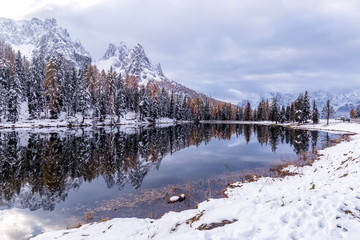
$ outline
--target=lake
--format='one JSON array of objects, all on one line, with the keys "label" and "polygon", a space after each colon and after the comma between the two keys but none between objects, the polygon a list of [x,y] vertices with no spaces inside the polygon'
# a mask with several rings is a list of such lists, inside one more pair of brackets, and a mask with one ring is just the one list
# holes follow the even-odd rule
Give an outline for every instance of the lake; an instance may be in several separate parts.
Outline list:
[{"label": "lake", "polygon": [[[208,198],[222,197],[227,184],[236,181],[249,179],[254,175],[277,176],[272,168],[290,161],[302,165],[308,164],[315,155],[316,150],[329,146],[341,136],[322,132],[298,130],[275,126],[230,124],[180,124],[182,125],[134,127],[129,126],[96,128],[6,130],[0,131],[0,239],[26,239],[45,231],[74,227],[87,222],[98,221],[116,217],[148,217],[157,218],[169,210],[178,211],[194,207],[198,203]],[[186,195],[185,201],[172,204],[167,203],[168,198],[182,193]]]}]

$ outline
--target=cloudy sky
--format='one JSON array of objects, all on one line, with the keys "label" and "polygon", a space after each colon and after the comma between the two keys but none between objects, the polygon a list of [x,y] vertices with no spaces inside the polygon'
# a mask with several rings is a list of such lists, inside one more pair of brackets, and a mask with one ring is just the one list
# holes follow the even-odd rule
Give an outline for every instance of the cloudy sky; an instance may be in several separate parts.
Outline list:
[{"label": "cloudy sky", "polygon": [[354,0],[186,0],[63,0],[59,1],[37,0],[11,0],[1,6],[0,16],[16,19],[29,19],[36,17],[41,19],[53,17],[57,19],[58,24],[68,29],[73,39],[80,39],[85,48],[89,51],[94,59],[100,59],[110,42],[117,44],[122,41],[131,46],[140,43],[153,63],[160,62],[166,75],[177,82],[221,100],[236,102],[240,99],[249,98],[268,91],[292,92],[296,93],[306,90],[325,90],[335,92],[346,92],[360,87],[360,1]]}]

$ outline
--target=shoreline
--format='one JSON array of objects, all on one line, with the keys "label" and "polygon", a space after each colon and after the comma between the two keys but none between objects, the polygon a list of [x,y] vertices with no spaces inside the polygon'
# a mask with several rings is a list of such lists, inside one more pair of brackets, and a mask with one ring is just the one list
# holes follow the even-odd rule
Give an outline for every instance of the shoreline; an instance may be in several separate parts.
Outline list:
[{"label": "shoreline", "polygon": [[118,239],[119,234],[126,239],[193,239],[259,239],[271,237],[277,239],[301,238],[308,239],[332,239],[337,238],[356,239],[359,233],[360,221],[360,195],[356,191],[360,186],[360,178],[357,173],[360,169],[360,147],[360,125],[355,123],[333,123],[325,126],[321,123],[317,125],[291,126],[292,127],[310,130],[335,131],[353,133],[349,142],[344,141],[331,147],[319,151],[319,159],[310,166],[299,167],[289,166],[284,169],[298,175],[279,178],[260,177],[256,181],[245,183],[235,183],[225,191],[227,198],[209,199],[199,204],[197,209],[192,209],[179,212],[168,212],[159,219],[117,218],[99,223],[86,224],[79,228],[45,233],[37,236],[32,239],[78,239],[85,235],[89,239]]}]

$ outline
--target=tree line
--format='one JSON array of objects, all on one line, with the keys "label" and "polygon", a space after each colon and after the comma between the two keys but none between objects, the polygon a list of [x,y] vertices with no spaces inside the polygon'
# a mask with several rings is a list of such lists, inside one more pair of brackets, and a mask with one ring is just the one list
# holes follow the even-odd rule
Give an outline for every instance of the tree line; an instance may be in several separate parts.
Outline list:
[{"label": "tree line", "polygon": [[[78,117],[83,123],[85,118],[101,122],[110,119],[112,123],[118,123],[129,112],[133,112],[136,119],[141,121],[145,119],[153,121],[159,118],[167,118],[179,120],[227,120],[250,121],[298,122],[303,123],[311,120],[316,124],[319,120],[320,115],[315,101],[310,104],[308,93],[300,94],[296,100],[287,106],[280,106],[276,97],[270,100],[263,100],[254,108],[247,102],[244,108],[229,103],[219,102],[210,102],[208,98],[198,97],[190,98],[189,96],[160,88],[156,82],[151,82],[145,86],[140,84],[136,76],[125,74],[120,74],[111,69],[108,71],[100,70],[94,65],[88,65],[79,69],[68,67],[66,59],[58,55],[54,55],[47,61],[38,56],[29,61],[19,52],[15,52],[10,45],[0,41],[0,120],[14,123],[18,121],[25,109],[29,120],[38,119],[52,119]],[[329,100],[322,112],[323,117],[330,118],[334,112]]]}]

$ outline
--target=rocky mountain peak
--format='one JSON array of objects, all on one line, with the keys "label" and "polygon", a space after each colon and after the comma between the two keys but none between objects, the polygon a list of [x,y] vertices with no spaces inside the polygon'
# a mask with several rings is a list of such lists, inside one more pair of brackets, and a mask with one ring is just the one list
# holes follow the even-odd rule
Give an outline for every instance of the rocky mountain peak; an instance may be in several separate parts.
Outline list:
[{"label": "rocky mountain peak", "polygon": [[102,58],[103,59],[107,60],[108,59],[115,56],[117,49],[118,48],[114,45],[116,44],[110,43],[107,50]]},{"label": "rocky mountain peak", "polygon": [[16,51],[20,50],[23,55],[29,59],[33,56],[37,56],[41,54],[44,59],[47,60],[53,55],[61,55],[66,59],[67,59],[70,66],[81,67],[91,63],[91,59],[90,55],[83,47],[79,41],[75,42],[70,38],[70,35],[67,30],[58,26],[56,19],[52,18],[43,20],[43,21],[33,17],[31,20],[24,20],[16,21],[11,19],[1,18],[0,21],[0,38],[11,45]]}]

